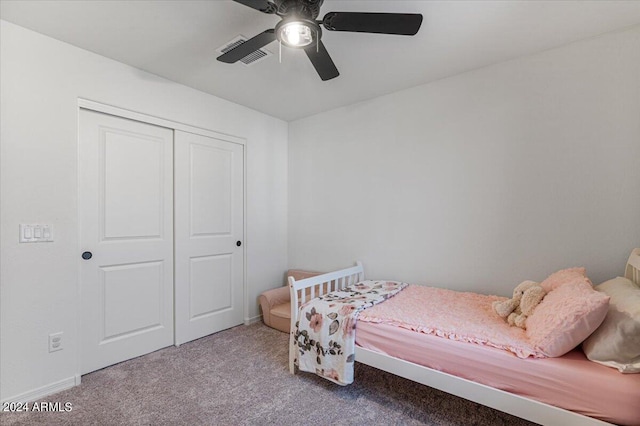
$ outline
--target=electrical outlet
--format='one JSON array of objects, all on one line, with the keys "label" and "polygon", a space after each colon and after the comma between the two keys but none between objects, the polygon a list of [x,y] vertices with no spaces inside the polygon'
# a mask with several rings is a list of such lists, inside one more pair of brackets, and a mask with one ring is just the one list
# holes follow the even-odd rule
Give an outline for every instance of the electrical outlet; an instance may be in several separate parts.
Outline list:
[{"label": "electrical outlet", "polygon": [[63,342],[62,335],[63,337],[63,332],[57,332],[59,333],[54,333],[49,335],[49,352],[53,352],[58,351],[63,349]]}]

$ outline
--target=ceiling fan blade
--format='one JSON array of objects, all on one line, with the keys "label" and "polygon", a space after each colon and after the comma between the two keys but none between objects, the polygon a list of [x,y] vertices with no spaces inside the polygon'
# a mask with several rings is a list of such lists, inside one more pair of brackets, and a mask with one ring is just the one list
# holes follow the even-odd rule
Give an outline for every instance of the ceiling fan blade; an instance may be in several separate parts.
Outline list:
[{"label": "ceiling fan blade", "polygon": [[248,55],[258,50],[276,39],[275,32],[273,29],[269,29],[248,40],[218,57],[217,60],[227,63],[234,63]]},{"label": "ceiling fan blade", "polygon": [[336,31],[361,32],[372,33],[407,35],[415,35],[418,31],[421,25],[423,18],[421,14],[381,13],[336,12],[331,12],[326,14],[322,22],[327,30]]},{"label": "ceiling fan blade", "polygon": [[317,46],[311,46],[304,49],[305,52],[323,81],[330,80],[340,75],[335,65],[323,43],[319,40]]},{"label": "ceiling fan blade", "polygon": [[264,13],[271,14],[275,13],[277,8],[272,2],[265,0],[233,0],[236,2],[244,5]]}]

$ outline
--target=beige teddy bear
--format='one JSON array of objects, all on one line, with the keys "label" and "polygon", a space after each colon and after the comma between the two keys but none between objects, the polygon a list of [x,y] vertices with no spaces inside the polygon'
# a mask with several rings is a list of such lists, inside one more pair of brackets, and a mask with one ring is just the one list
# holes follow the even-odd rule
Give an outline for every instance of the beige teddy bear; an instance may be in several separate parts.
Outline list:
[{"label": "beige teddy bear", "polygon": [[519,327],[525,329],[526,325],[525,323],[528,316],[532,313],[535,308],[543,299],[546,293],[539,283],[532,281],[524,281],[517,286],[514,290],[512,298],[502,301],[497,301],[493,302],[492,306],[494,310],[500,317],[505,318],[510,325]]}]

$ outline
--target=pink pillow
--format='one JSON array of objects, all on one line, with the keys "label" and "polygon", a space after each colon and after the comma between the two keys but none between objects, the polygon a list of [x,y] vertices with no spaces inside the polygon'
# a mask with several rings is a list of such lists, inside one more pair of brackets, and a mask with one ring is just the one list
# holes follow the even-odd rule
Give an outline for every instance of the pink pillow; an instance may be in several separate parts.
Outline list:
[{"label": "pink pillow", "polygon": [[549,357],[560,357],[577,346],[599,327],[608,312],[609,297],[603,293],[594,290],[589,280],[584,278],[580,281],[568,282],[549,292],[528,318],[526,324],[526,334],[535,350]]},{"label": "pink pillow", "polygon": [[565,284],[575,281],[585,281],[592,285],[590,280],[586,277],[586,271],[584,267],[575,267],[558,271],[552,274],[540,283],[544,290],[548,293]]}]

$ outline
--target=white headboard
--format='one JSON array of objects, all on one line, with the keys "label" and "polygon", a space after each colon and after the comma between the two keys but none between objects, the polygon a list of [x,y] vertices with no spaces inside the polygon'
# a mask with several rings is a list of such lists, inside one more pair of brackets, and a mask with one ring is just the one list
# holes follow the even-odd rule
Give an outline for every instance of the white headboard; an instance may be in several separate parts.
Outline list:
[{"label": "white headboard", "polygon": [[637,248],[632,251],[627,263],[625,273],[625,277],[632,281],[636,284],[640,285],[640,248]]}]

